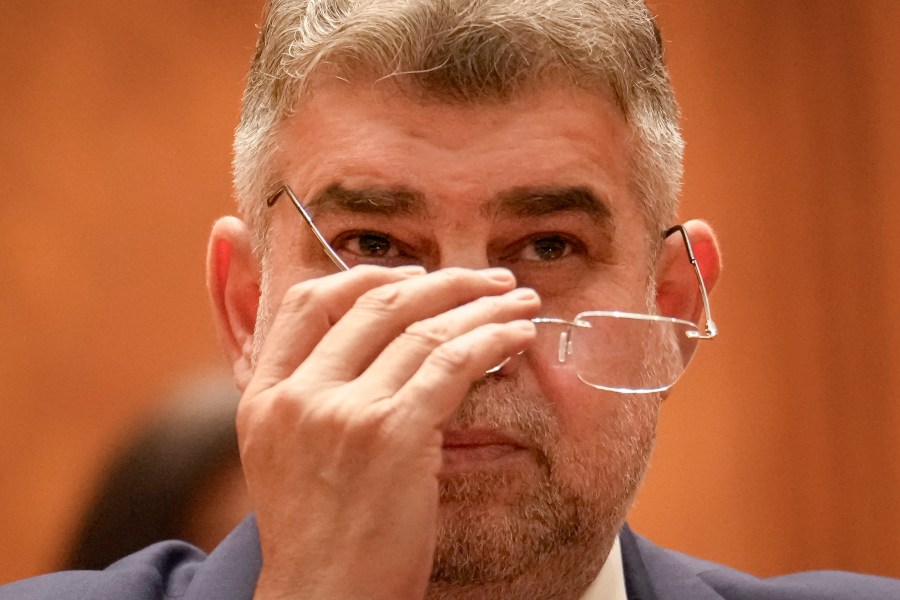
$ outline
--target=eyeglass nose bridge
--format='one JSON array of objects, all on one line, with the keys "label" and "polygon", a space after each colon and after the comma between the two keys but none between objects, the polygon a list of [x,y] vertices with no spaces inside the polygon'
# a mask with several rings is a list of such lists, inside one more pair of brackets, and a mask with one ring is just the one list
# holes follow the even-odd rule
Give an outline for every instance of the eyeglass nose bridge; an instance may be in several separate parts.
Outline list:
[{"label": "eyeglass nose bridge", "polygon": [[[565,326],[565,330],[561,331],[558,346],[558,362],[565,363],[568,356],[571,356],[573,352],[573,343],[571,337],[571,331],[573,327],[592,327],[589,323],[577,320],[571,321],[557,318],[547,317],[537,317],[531,319],[531,322],[537,324],[553,324]],[[513,357],[508,357],[495,366],[485,371],[486,376],[500,372],[511,361]],[[525,355],[525,351],[521,351],[517,356]]]}]

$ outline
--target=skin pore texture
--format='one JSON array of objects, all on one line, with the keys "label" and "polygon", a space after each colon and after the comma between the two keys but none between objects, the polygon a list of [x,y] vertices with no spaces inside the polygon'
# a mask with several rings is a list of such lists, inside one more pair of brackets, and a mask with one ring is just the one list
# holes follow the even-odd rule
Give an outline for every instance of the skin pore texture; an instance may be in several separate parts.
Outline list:
[{"label": "skin pore texture", "polygon": [[[273,598],[298,593],[325,598],[578,598],[601,568],[645,471],[653,445],[660,396],[619,396],[584,385],[569,367],[553,360],[559,329],[536,327],[524,320],[538,315],[570,318],[584,310],[613,309],[644,312],[652,276],[669,306],[681,306],[684,318],[698,318],[691,277],[668,275],[679,246],[666,242],[657,274],[650,272],[648,234],[630,183],[630,131],[621,113],[604,94],[563,86],[546,86],[499,104],[459,105],[422,101],[388,83],[320,80],[307,101],[282,126],[280,145],[282,178],[308,206],[325,237],[349,263],[377,263],[338,274],[288,201],[274,205],[265,274],[249,249],[251,236],[241,222],[226,218],[215,226],[211,248],[211,285],[223,339],[244,392],[238,423],[244,467],[259,523],[264,563],[256,598]],[[702,249],[715,243],[705,224],[690,225]],[[483,373],[509,355],[515,357],[496,375]],[[430,273],[400,266],[421,263]]]}]

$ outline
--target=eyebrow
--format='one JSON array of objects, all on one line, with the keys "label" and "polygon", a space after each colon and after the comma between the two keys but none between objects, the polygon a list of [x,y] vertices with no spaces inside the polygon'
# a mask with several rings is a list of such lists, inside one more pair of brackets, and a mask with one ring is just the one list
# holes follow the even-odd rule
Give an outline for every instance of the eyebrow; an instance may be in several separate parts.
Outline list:
[{"label": "eyebrow", "polygon": [[[507,217],[530,218],[565,212],[575,212],[585,214],[598,226],[608,232],[612,229],[614,221],[613,214],[607,202],[585,186],[538,186],[513,188],[502,192],[489,201],[480,211],[483,216],[493,219]],[[333,210],[355,213],[389,216],[412,217],[426,217],[428,212],[425,194],[405,187],[395,187],[351,189],[339,183],[332,183],[309,201],[307,205],[314,212]]]},{"label": "eyebrow", "polygon": [[599,226],[610,227],[613,222],[613,214],[609,204],[587,187],[582,186],[560,187],[523,187],[511,189],[500,194],[482,209],[482,213],[492,217],[502,216],[525,217],[536,217],[563,212],[578,212],[586,215]]},{"label": "eyebrow", "polygon": [[348,212],[389,216],[424,216],[426,212],[426,204],[424,195],[418,192],[401,187],[395,188],[373,188],[351,189],[337,183],[333,183],[323,190],[309,201],[308,207],[316,212],[321,211],[335,210]]}]

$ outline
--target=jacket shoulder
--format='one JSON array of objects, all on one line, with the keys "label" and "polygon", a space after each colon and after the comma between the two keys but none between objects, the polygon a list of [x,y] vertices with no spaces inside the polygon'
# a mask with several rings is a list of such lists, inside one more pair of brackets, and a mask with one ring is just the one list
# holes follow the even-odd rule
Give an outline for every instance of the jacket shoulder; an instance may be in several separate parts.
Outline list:
[{"label": "jacket shoulder", "polygon": [[115,563],[103,571],[70,571],[41,576],[0,587],[0,600],[164,600],[174,598],[182,600],[251,600],[261,564],[261,557],[255,520],[251,515],[246,519],[208,556],[192,546],[182,542],[164,542],[152,545]]},{"label": "jacket shoulder", "polygon": [[36,577],[16,582],[0,587],[0,600],[154,600],[183,595],[198,566],[206,556],[194,547],[181,542],[164,542],[156,544],[119,561],[102,571],[65,571]]},{"label": "jacket shoulder", "polygon": [[630,577],[636,581],[636,588],[643,585],[644,592],[634,596],[642,600],[786,600],[892,600],[900,598],[900,580],[875,576],[833,571],[813,571],[769,578],[761,578],[712,562],[695,558],[679,552],[661,548],[625,528],[622,533],[623,558],[626,564],[626,581]]},{"label": "jacket shoulder", "polygon": [[725,598],[737,600],[749,599],[774,600],[891,600],[900,598],[900,581],[890,578],[835,571],[811,571],[769,578],[759,578],[727,568],[720,567],[701,572],[700,577]]}]

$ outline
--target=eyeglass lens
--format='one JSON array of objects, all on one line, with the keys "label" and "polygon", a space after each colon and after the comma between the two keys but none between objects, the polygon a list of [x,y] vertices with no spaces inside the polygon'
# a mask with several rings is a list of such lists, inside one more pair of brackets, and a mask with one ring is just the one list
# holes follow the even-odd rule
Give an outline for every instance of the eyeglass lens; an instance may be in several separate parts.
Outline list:
[{"label": "eyeglass lens", "polygon": [[698,330],[690,323],[651,316],[608,313],[576,317],[576,326],[570,327],[564,335],[565,361],[572,364],[579,378],[585,383],[597,388],[611,391],[641,393],[660,391],[671,387],[683,373],[695,350],[699,340],[690,333]]}]

